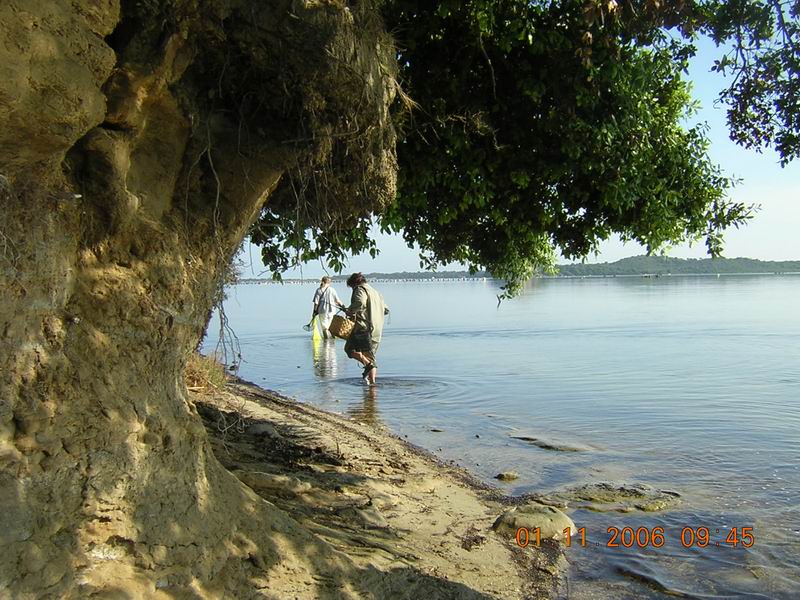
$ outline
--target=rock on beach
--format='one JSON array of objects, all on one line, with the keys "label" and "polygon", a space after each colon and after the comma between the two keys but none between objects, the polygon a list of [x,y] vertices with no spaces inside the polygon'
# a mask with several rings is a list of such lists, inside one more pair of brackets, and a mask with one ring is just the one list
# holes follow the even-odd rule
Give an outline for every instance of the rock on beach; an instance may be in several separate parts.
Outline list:
[{"label": "rock on beach", "polygon": [[571,518],[555,507],[543,505],[536,503],[532,503],[510,509],[501,514],[495,521],[491,528],[496,532],[514,537],[519,528],[525,528],[531,530],[538,528],[542,539],[565,539],[564,530],[569,528],[571,536],[578,532]]}]

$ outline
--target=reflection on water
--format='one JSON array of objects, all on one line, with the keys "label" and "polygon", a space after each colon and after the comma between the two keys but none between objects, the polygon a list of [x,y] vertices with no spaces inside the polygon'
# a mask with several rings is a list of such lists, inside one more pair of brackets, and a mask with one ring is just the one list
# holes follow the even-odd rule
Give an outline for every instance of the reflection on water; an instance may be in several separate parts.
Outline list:
[{"label": "reflection on water", "polygon": [[348,416],[358,421],[371,425],[376,425],[379,421],[377,406],[378,390],[378,385],[365,385],[363,387],[363,394],[361,404],[352,404],[348,406],[347,411]]},{"label": "reflection on water", "polygon": [[336,350],[336,345],[334,339],[330,338],[325,339],[319,336],[312,336],[313,364],[315,374],[320,380],[334,379],[338,376],[338,372]]},{"label": "reflection on water", "polygon": [[[800,434],[800,311],[796,311],[800,277],[722,277],[535,281],[520,298],[496,307],[497,288],[491,283],[381,285],[381,292],[392,307],[393,322],[384,329],[377,387],[363,384],[359,365],[345,357],[341,341],[312,343],[301,328],[305,315],[297,314],[296,325],[286,320],[311,294],[307,286],[239,286],[231,290],[225,309],[243,344],[242,376],[297,398],[368,423],[382,422],[410,441],[457,462],[508,493],[545,492],[588,483],[640,483],[681,493],[681,504],[667,511],[620,513],[576,509],[570,513],[578,526],[586,527],[592,546],[571,548],[570,598],[666,598],[672,596],[715,598],[797,598],[800,587]],[[717,546],[685,549],[679,541],[682,527],[708,527],[713,532],[753,526],[756,542],[752,548]],[[668,542],[661,548],[608,548],[607,529],[611,527],[665,527]],[[518,481],[498,485],[493,476],[506,470],[518,471]]]},{"label": "reflection on water", "polygon": [[[321,381],[336,383],[339,373],[339,369],[337,361],[337,347],[334,339],[330,338],[324,339],[320,336],[312,336],[312,362],[315,375]],[[379,422],[377,408],[378,385],[368,385],[361,379],[356,380],[347,381],[363,389],[362,402],[349,404],[346,411],[349,416],[363,423],[374,425]],[[331,397],[336,397],[336,393],[332,393]]]}]

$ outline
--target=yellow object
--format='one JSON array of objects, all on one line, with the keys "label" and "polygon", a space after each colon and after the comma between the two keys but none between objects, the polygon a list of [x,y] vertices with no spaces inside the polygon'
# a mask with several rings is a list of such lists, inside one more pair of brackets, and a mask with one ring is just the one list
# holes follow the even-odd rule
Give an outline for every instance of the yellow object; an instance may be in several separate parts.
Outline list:
[{"label": "yellow object", "polygon": [[321,327],[319,317],[315,315],[312,321],[312,339],[316,341],[322,339]]},{"label": "yellow object", "polygon": [[314,329],[315,335],[312,336],[312,342],[313,360],[315,364],[321,360],[323,345],[321,336],[316,335],[316,329]]}]

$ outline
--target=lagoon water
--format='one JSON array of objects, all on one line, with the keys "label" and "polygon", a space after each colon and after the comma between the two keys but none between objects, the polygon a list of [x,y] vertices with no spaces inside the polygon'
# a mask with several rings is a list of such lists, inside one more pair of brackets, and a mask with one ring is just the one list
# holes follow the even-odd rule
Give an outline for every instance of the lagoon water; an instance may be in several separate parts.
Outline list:
[{"label": "lagoon water", "polygon": [[[380,422],[408,440],[466,468],[510,494],[555,491],[588,483],[643,484],[680,493],[682,502],[665,512],[602,512],[580,509],[568,512],[579,527],[586,527],[586,547],[574,541],[569,551],[568,597],[573,598],[800,598],[800,275],[535,280],[519,298],[497,305],[497,282],[375,283],[392,310],[378,355],[380,383],[372,390],[360,381],[360,368],[343,354],[343,341],[315,343],[302,328],[309,316],[315,284],[232,286],[225,304],[227,317],[240,341],[243,360],[239,373],[243,378],[322,408],[369,422]],[[665,528],[663,547],[607,547],[609,527]],[[682,547],[681,530],[708,527],[710,539],[707,547]],[[749,548],[724,542],[732,528],[752,527],[756,542]],[[563,452],[531,444],[518,437],[532,437],[580,452]],[[514,469],[521,477],[508,485],[493,480],[494,474]],[[204,349],[214,350],[218,319],[211,322]],[[349,290],[340,283],[336,289],[346,303]]]}]

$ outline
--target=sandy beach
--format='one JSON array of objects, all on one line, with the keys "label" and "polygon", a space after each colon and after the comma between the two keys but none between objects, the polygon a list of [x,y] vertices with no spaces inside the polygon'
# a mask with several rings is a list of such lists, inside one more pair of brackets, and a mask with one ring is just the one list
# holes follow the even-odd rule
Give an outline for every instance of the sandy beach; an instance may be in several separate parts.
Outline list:
[{"label": "sandy beach", "polygon": [[[219,390],[192,393],[192,399],[209,432],[214,452],[223,466],[308,533],[317,545],[329,546],[343,572],[334,578],[314,576],[314,569],[301,568],[253,579],[253,597],[311,598],[366,597],[381,598],[550,598],[557,592],[565,561],[559,542],[545,540],[540,547],[519,548],[509,531],[491,528],[499,516],[518,502],[473,479],[465,470],[445,464],[379,426],[367,425],[299,403],[238,379]],[[284,564],[302,564],[310,560],[300,544],[282,544],[283,552],[297,555],[282,557]],[[341,580],[354,581],[352,589],[342,589]]]}]

